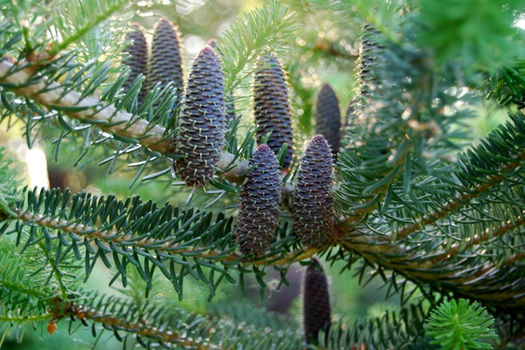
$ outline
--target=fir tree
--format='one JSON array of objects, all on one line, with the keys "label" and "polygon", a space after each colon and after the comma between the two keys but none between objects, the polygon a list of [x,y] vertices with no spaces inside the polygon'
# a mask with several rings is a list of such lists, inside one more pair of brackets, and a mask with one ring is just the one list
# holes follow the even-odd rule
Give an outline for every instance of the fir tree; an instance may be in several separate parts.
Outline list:
[{"label": "fir tree", "polygon": [[[21,338],[32,327],[54,337],[57,332],[70,334],[89,327],[93,345],[102,337],[145,348],[243,349],[433,349],[444,338],[443,348],[517,348],[524,342],[525,278],[525,125],[523,109],[525,86],[524,35],[519,26],[524,7],[522,1],[432,0],[395,0],[268,1],[230,21],[212,47],[206,46],[182,68],[182,36],[200,27],[198,17],[170,15],[169,7],[186,13],[215,5],[172,1],[157,28],[132,11],[142,8],[121,0],[0,1],[0,129],[21,130],[29,146],[44,145],[50,159],[64,160],[68,167],[94,167],[116,181],[105,191],[28,188],[12,151],[0,149],[0,340]],[[321,294],[306,292],[305,331],[299,322],[224,297],[217,301],[226,285],[245,295],[252,280],[258,283],[263,298],[269,289],[268,271],[278,271],[278,286],[288,284],[287,271],[294,262],[306,265],[306,284],[322,285]],[[341,275],[365,283],[381,280],[387,296],[399,299],[399,307],[365,319],[349,319],[333,313],[338,300],[328,297],[328,280],[319,268],[342,263]],[[350,106],[342,131],[338,120],[334,133],[343,135],[334,165],[328,142],[320,135],[314,136],[315,104],[322,82],[331,83],[334,100]],[[160,48],[173,47],[177,53],[174,82],[164,81],[165,69],[156,70],[160,85],[141,74],[147,55],[161,67],[165,57],[147,49],[137,20],[146,32],[162,37]],[[509,115],[482,136],[471,126],[495,115]],[[210,295],[204,306],[193,302],[199,293],[188,292],[188,284]],[[111,277],[103,283],[92,279],[102,267]],[[152,12],[161,11],[157,4],[146,2]],[[124,195],[117,187],[124,182],[129,189]],[[321,295],[322,303],[311,302]]]}]

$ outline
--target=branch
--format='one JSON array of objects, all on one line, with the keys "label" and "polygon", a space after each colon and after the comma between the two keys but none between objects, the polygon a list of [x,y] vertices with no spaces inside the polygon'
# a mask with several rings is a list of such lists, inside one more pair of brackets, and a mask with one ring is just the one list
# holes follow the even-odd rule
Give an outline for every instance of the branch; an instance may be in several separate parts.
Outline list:
[{"label": "branch", "polygon": [[[87,123],[92,124],[104,131],[126,138],[137,140],[143,146],[162,154],[169,154],[174,152],[173,135],[167,135],[166,129],[160,126],[152,124],[130,113],[123,111],[117,111],[115,107],[103,103],[95,96],[84,97],[77,91],[66,91],[63,86],[58,83],[49,81],[42,76],[35,75],[31,66],[26,66],[21,68],[4,59],[0,64],[0,83],[20,96],[31,99],[50,109],[56,109],[61,111],[69,117]],[[229,181],[239,183],[243,181],[243,176],[249,168],[247,161],[236,159],[232,154],[225,152],[217,167],[227,171],[223,174]]]},{"label": "branch", "polygon": [[322,250],[319,248],[309,248],[293,252],[257,257],[245,257],[234,252],[226,253],[220,250],[183,246],[177,246],[172,242],[180,240],[178,236],[174,236],[169,239],[162,239],[158,240],[151,238],[145,238],[138,240],[136,236],[132,236],[112,229],[102,229],[80,223],[71,223],[66,220],[59,220],[46,217],[40,214],[23,211],[19,209],[13,209],[17,219],[21,220],[26,223],[31,223],[70,234],[85,236],[91,241],[98,240],[109,245],[116,244],[125,250],[129,247],[138,248],[146,250],[154,250],[157,252],[163,252],[163,256],[187,255],[195,259],[204,259],[230,263],[239,263],[245,265],[270,266],[286,266],[309,258]]},{"label": "branch", "polygon": [[173,151],[173,139],[165,136],[165,128],[154,125],[127,112],[117,111],[115,107],[103,104],[97,97],[83,97],[77,91],[66,91],[60,84],[48,81],[45,77],[33,74],[31,67],[27,66],[21,68],[14,65],[6,59],[0,62],[0,83],[20,96],[29,98],[51,109],[59,109],[71,118],[79,120],[83,122],[95,124],[102,130],[128,138],[138,139],[140,144],[154,151],[165,153]]},{"label": "branch", "polygon": [[[441,254],[432,260],[433,263],[437,263],[448,259],[469,248],[487,241],[493,238],[501,236],[525,224],[525,210],[522,214],[517,216],[512,220],[501,222],[500,225],[495,225],[491,228],[487,228],[483,234],[476,233],[471,237],[468,238],[466,244],[462,243],[454,243],[449,250]],[[519,254],[513,257],[516,258],[520,256]]]},{"label": "branch", "polygon": [[[136,318],[136,320],[131,321],[117,315],[109,313],[113,310],[104,310],[104,312],[79,304],[75,304],[71,302],[66,303],[62,308],[62,301],[57,298],[50,325],[56,321],[69,316],[73,319],[81,320],[83,323],[87,320],[102,324],[107,329],[111,329],[115,331],[123,331],[135,334],[139,336],[150,338],[152,340],[166,344],[172,344],[178,347],[189,348],[201,350],[212,349],[221,349],[221,347],[216,345],[207,343],[205,338],[197,337],[193,338],[184,333],[180,333],[169,329],[166,326],[161,328],[153,325],[147,320],[143,318]],[[213,332],[213,328],[210,328],[209,332]]]},{"label": "branch", "polygon": [[[84,97],[76,91],[66,91],[60,84],[47,81],[45,77],[40,76],[36,80],[32,67],[28,66],[20,68],[6,60],[2,60],[0,64],[0,84],[23,97],[30,98],[48,108],[60,110],[69,117],[96,126],[102,130],[125,138],[137,140],[142,146],[165,155],[174,153],[174,139],[172,135],[168,135],[164,127],[152,124],[141,118],[125,111],[117,111],[115,107],[105,104],[95,97]],[[250,168],[248,160],[243,160],[228,152],[223,152],[217,166],[219,174],[231,182],[241,184],[244,180],[246,174]],[[283,196],[289,195],[293,190],[293,186],[290,182],[283,185]]]},{"label": "branch", "polygon": [[[344,239],[339,242],[341,246],[356,252],[369,261],[397,272],[410,280],[432,285],[442,290],[459,294],[482,301],[498,308],[517,311],[525,309],[525,296],[522,291],[525,286],[525,279],[519,278],[510,281],[506,280],[508,266],[503,266],[490,264],[480,265],[474,268],[465,268],[465,257],[454,261],[447,260],[436,261],[426,252],[405,247],[400,247],[388,242],[378,242],[377,236],[356,235],[347,234]],[[447,252],[438,253],[437,257],[446,256]]]},{"label": "branch", "polygon": [[[402,227],[395,234],[387,238],[391,241],[395,239],[401,239],[413,233],[424,230],[425,226],[435,223],[438,220],[454,212],[462,206],[467,205],[474,199],[485,193],[495,185],[499,183],[505,179],[505,176],[501,175],[503,173],[507,173],[521,166],[522,162],[511,162],[497,171],[497,174],[489,177],[482,183],[472,189],[457,195],[455,199],[448,202],[442,206],[439,210],[429,213],[416,223]],[[525,153],[520,153],[514,157],[518,160],[525,160]]]}]

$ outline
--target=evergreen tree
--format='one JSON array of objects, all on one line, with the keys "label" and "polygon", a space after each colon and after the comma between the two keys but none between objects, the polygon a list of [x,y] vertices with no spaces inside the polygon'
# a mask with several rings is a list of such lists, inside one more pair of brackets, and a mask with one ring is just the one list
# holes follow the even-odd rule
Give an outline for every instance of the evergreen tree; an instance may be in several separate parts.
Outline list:
[{"label": "evergreen tree", "polygon": [[[43,143],[49,154],[73,167],[93,166],[137,192],[152,183],[162,194],[121,195],[116,186],[105,193],[24,187],[18,162],[9,150],[0,148],[0,340],[22,337],[31,326],[48,334],[91,328],[93,345],[107,335],[127,346],[209,349],[461,349],[518,348],[525,342],[525,248],[525,118],[525,41],[520,25],[525,5],[521,0],[493,1],[467,0],[384,0],[269,1],[231,20],[210,46],[204,43],[195,56],[186,59],[177,27],[185,35],[205,17],[184,16],[199,7],[211,9],[216,2],[175,1],[162,7],[155,1],[130,4],[123,0],[0,0],[0,127],[22,129],[29,147]],[[245,294],[250,279],[257,282],[263,297],[270,287],[266,275],[274,269],[279,275],[278,286],[287,285],[287,272],[293,262],[306,265],[304,329],[298,322],[230,300],[215,303],[226,284]],[[343,263],[341,274],[364,285],[373,280],[381,280],[388,296],[398,296],[400,307],[366,319],[351,320],[330,314],[329,288],[322,266]],[[333,88],[329,109],[339,111],[338,101],[351,104],[343,129],[323,126],[323,135],[316,135],[316,98],[325,82]],[[472,125],[502,114],[509,115],[487,135],[478,135]],[[211,303],[200,306],[192,303],[188,285],[205,287]],[[91,279],[101,267],[110,272],[109,287]],[[168,19],[141,20],[140,11],[165,12]],[[177,51],[176,66],[162,67],[168,47]],[[176,81],[164,81],[168,69],[176,70]],[[155,36],[152,22],[169,33]]]}]

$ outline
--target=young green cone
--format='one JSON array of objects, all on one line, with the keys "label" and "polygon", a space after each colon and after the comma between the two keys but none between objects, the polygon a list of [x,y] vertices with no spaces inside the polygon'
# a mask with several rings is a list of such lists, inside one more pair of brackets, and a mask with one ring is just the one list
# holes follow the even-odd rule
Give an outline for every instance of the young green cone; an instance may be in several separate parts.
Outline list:
[{"label": "young green cone", "polygon": [[[141,74],[146,75],[148,52],[148,48],[144,32],[139,24],[133,24],[134,29],[135,30],[125,35],[125,41],[130,44],[126,47],[125,51],[129,56],[123,63],[131,68],[127,81],[123,84],[123,88],[126,94],[136,78]],[[144,93],[145,89],[142,88],[138,96],[138,102],[141,103],[145,95]]]},{"label": "young green cone", "polygon": [[333,198],[331,193],[332,183],[332,156],[330,148],[325,138],[321,135],[316,135],[311,141],[307,147],[301,162],[294,194],[293,211],[293,224],[294,232],[306,246],[312,247],[321,248],[328,244],[332,236],[333,218],[334,214],[333,203]]},{"label": "young green cone", "polygon": [[340,149],[341,135],[341,116],[338,99],[332,87],[328,84],[324,84],[322,87],[318,96],[315,118],[316,122],[316,133],[324,136],[331,148],[334,155],[336,157]]},{"label": "young green cone", "polygon": [[307,266],[303,277],[303,325],[306,344],[316,344],[320,331],[328,332],[331,322],[331,307],[327,279],[318,260],[313,258],[314,264]]},{"label": "young green cone", "polygon": [[263,144],[258,147],[250,162],[251,171],[247,175],[247,179],[244,185],[236,227],[235,236],[240,245],[240,249],[243,254],[247,254],[262,255],[275,238],[275,232],[279,224],[279,210],[281,203],[281,180],[279,174],[279,168],[276,156],[269,146]]},{"label": "young green cone", "polygon": [[255,119],[257,126],[257,139],[259,144],[267,134],[271,132],[267,142],[270,148],[277,154],[285,142],[288,144],[287,150],[283,165],[283,169],[290,166],[293,154],[293,149],[292,145],[293,139],[290,116],[288,95],[284,73],[278,60],[274,55],[268,54],[260,58],[257,64],[254,81],[254,93]]},{"label": "young green cone", "polygon": [[193,64],[189,78],[180,114],[177,119],[175,141],[175,153],[182,158],[175,158],[174,165],[176,173],[185,181],[188,186],[203,186],[212,178],[215,172],[215,165],[219,160],[224,141],[223,137],[225,121],[225,107],[223,74],[219,60],[211,47],[206,46],[199,54]]}]

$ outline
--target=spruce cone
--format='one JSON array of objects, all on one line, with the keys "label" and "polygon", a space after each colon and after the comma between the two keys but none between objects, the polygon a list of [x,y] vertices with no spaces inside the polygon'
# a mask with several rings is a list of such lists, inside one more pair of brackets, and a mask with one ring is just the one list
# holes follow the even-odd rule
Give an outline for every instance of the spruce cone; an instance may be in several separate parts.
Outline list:
[{"label": "spruce cone", "polygon": [[332,235],[333,217],[334,213],[333,204],[333,200],[331,192],[332,182],[332,157],[329,145],[322,135],[316,135],[309,144],[301,161],[295,190],[293,207],[294,213],[293,218],[294,232],[306,246],[320,248],[324,247],[330,240]]},{"label": "spruce cone", "polygon": [[193,64],[187,86],[181,111],[177,121],[175,140],[175,153],[184,157],[174,159],[174,166],[177,174],[190,186],[194,185],[201,186],[206,184],[213,176],[215,172],[215,165],[219,160],[224,141],[223,137],[225,121],[225,108],[223,74],[219,60],[212,48],[206,46],[199,54]]},{"label": "spruce cone", "polygon": [[235,232],[236,239],[240,244],[240,249],[243,254],[247,254],[262,255],[275,238],[275,232],[279,225],[278,219],[281,202],[281,183],[277,159],[275,155],[268,145],[260,145],[250,161],[250,168],[254,168],[248,173],[240,205],[240,209]]},{"label": "spruce cone", "polygon": [[313,258],[314,265],[307,266],[303,279],[303,321],[305,340],[308,344],[316,344],[320,330],[328,333],[331,322],[331,310],[327,279],[318,260]]},{"label": "spruce cone", "polygon": [[183,75],[182,52],[180,34],[177,27],[169,21],[165,19],[161,19],[155,26],[151,50],[151,55],[148,64],[148,71],[146,85],[146,93],[149,93],[157,83],[160,83],[160,87],[163,88],[171,82],[176,89],[176,93],[179,100],[182,94],[183,88]]},{"label": "spruce cone", "polygon": [[292,145],[293,139],[290,116],[288,96],[284,73],[278,60],[274,55],[265,55],[259,59],[255,74],[254,89],[255,121],[258,126],[257,133],[257,139],[260,144],[264,136],[270,132],[272,133],[267,142],[270,148],[277,154],[284,142],[288,143],[288,149],[284,160],[283,167],[288,168],[291,162],[293,154],[293,150]]},{"label": "spruce cone", "polygon": [[331,148],[334,155],[336,157],[340,149],[341,135],[341,116],[338,99],[332,87],[328,84],[324,84],[318,96],[317,103],[316,113],[315,117],[316,121],[316,133],[324,136]]},{"label": "spruce cone", "polygon": [[[123,88],[126,94],[136,78],[141,74],[146,75],[146,71],[148,52],[148,48],[144,32],[139,24],[134,24],[134,31],[127,34],[124,41],[132,43],[124,50],[129,56],[123,63],[130,67],[130,73],[127,80],[123,85]],[[139,92],[138,99],[139,103],[141,103],[145,95],[144,88]]]}]

